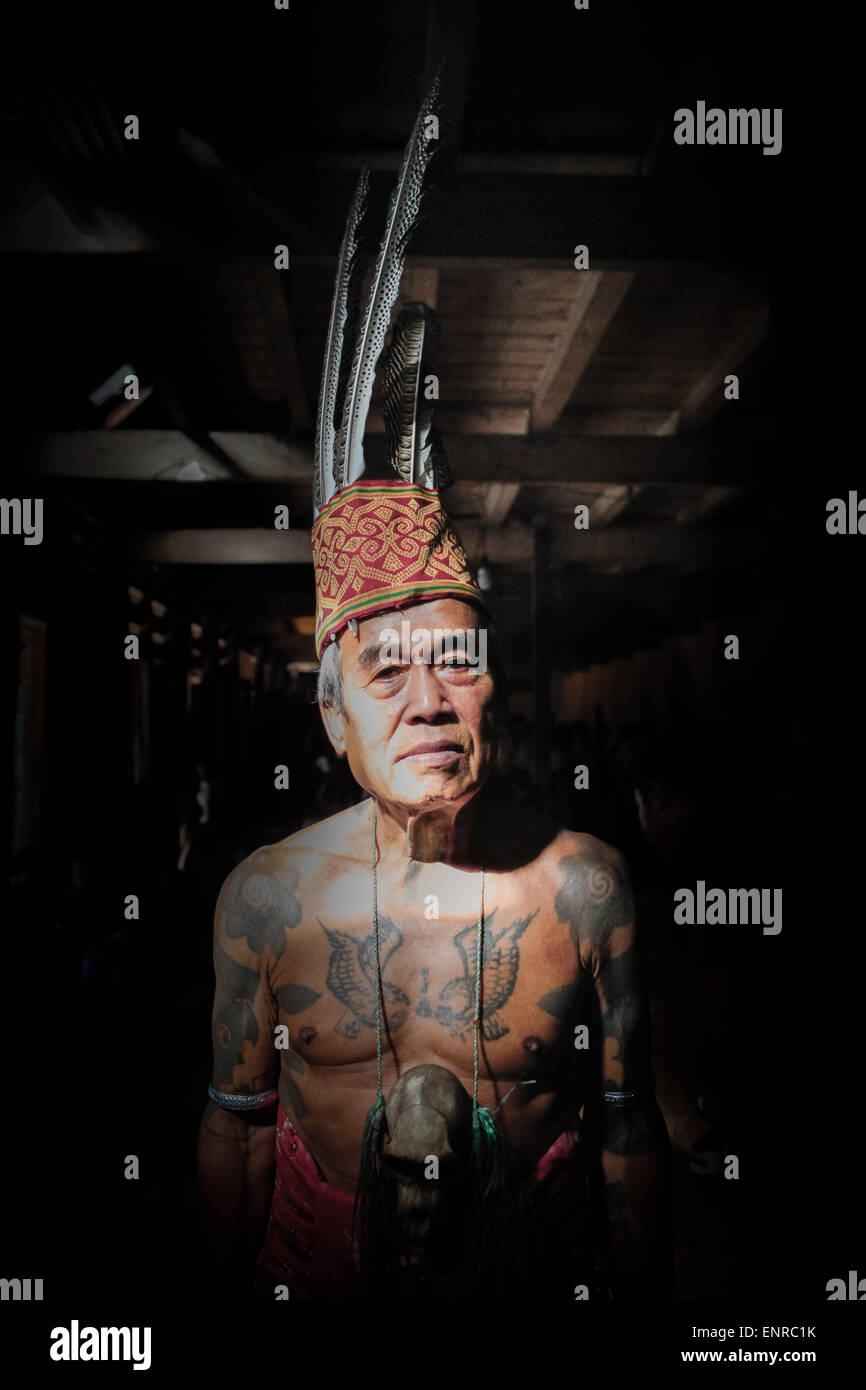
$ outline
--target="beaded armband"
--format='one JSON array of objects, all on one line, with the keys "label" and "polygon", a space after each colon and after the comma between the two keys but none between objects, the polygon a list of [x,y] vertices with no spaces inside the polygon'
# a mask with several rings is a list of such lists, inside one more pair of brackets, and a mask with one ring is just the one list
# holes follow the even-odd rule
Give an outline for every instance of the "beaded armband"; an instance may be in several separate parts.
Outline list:
[{"label": "beaded armband", "polygon": [[222,1092],[209,1084],[208,1091],[210,1099],[217,1105],[225,1109],[237,1111],[248,1111],[260,1109],[275,1102],[279,1098],[276,1090],[250,1095],[240,1095]]},{"label": "beaded armband", "polygon": [[602,1094],[602,1099],[605,1104],[623,1108],[635,1105],[654,1093],[655,1087],[652,1085],[635,1090],[605,1090]]}]

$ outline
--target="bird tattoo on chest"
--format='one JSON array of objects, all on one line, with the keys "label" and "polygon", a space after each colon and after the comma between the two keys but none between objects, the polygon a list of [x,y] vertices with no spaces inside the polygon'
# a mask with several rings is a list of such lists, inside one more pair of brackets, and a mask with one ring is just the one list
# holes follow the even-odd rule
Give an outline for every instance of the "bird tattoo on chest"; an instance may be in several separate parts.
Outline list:
[{"label": "bird tattoo on chest", "polygon": [[[482,1032],[486,1041],[496,1041],[510,1032],[497,1015],[511,997],[518,978],[520,957],[518,941],[538,911],[515,921],[497,933],[494,926],[495,909],[489,914],[483,941],[482,973],[484,1000],[482,1015]],[[473,1021],[475,990],[476,952],[476,926],[472,924],[460,930],[453,940],[462,960],[462,972],[446,984],[440,993],[436,1016],[452,1037],[465,1041]]]},{"label": "bird tattoo on chest", "polygon": [[[331,948],[326,980],[327,988],[344,1008],[334,1027],[339,1036],[356,1039],[362,1027],[376,1029],[376,975],[375,938],[372,932],[360,939],[343,930],[330,928],[317,918]],[[520,966],[520,938],[537,914],[537,909],[496,932],[496,908],[489,916],[483,942],[482,974],[484,994],[482,1029],[486,1041],[497,1041],[510,1031],[499,1015],[514,993]],[[471,1030],[474,1010],[476,960],[476,923],[469,923],[458,931],[452,940],[460,959],[462,969],[441,988],[435,1008],[424,999],[425,1008],[415,1010],[420,1016],[436,1018],[452,1037],[465,1042]],[[379,917],[379,951],[385,1012],[388,1029],[394,1033],[407,1019],[410,1001],[407,993],[386,975],[394,954],[404,943],[403,934],[390,917]],[[428,994],[429,968],[424,967],[422,994]]]},{"label": "bird tattoo on chest", "polygon": [[[332,949],[326,979],[327,987],[343,1006],[344,1010],[335,1026],[336,1032],[346,1038],[357,1038],[362,1026],[376,1029],[376,972],[375,937],[372,932],[360,941],[346,932],[328,928],[317,918]],[[379,951],[383,998],[388,1028],[394,1033],[406,1019],[409,1001],[407,994],[385,976],[392,955],[403,943],[402,934],[390,918],[379,916]]]}]

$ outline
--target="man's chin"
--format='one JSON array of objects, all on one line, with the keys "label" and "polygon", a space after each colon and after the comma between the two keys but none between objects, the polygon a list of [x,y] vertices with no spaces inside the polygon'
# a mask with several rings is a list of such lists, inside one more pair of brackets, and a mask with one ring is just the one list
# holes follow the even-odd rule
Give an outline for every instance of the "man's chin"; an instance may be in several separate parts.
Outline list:
[{"label": "man's chin", "polygon": [[464,776],[457,778],[449,778],[440,774],[436,777],[414,775],[410,777],[396,779],[391,799],[408,807],[427,810],[433,809],[438,805],[446,806],[470,797],[480,788],[480,784]]}]

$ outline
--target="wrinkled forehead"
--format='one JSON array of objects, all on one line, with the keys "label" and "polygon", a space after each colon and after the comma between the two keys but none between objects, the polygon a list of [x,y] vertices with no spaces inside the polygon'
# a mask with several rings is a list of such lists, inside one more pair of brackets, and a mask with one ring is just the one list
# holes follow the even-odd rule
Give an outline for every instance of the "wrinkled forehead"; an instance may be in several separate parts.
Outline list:
[{"label": "wrinkled forehead", "polygon": [[485,614],[474,605],[455,598],[445,598],[405,607],[388,609],[364,619],[358,623],[357,637],[346,627],[339,639],[343,672],[378,662],[383,645],[401,641],[404,635],[411,641],[415,634],[429,633],[431,637],[437,632],[473,633],[478,631],[485,625]]}]

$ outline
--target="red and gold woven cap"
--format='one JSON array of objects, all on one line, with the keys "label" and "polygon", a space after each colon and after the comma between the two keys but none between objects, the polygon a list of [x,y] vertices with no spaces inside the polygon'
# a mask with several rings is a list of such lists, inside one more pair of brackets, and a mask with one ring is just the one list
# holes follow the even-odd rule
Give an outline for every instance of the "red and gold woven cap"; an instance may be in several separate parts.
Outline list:
[{"label": "red and gold woven cap", "polygon": [[336,635],[352,618],[361,619],[387,608],[449,596],[485,602],[470,571],[464,548],[435,491],[396,479],[392,481],[361,479],[334,495],[321,511],[311,529],[317,601],[316,626],[316,651],[319,658],[332,633]]}]

